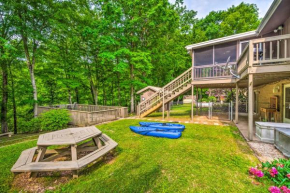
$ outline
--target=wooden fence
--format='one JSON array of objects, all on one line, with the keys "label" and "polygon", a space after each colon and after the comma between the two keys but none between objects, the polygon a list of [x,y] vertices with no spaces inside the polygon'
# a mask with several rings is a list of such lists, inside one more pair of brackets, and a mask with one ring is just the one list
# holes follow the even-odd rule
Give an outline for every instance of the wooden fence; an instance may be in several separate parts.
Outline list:
[{"label": "wooden fence", "polygon": [[70,124],[78,126],[85,126],[97,124],[104,122],[109,121],[115,120],[119,118],[123,118],[128,117],[128,108],[126,107],[109,106],[91,105],[76,104],[74,105],[55,105],[50,107],[40,106],[39,106],[37,111],[39,116],[42,112],[50,111],[48,110],[61,108],[64,109],[68,109],[70,113],[71,119]]}]

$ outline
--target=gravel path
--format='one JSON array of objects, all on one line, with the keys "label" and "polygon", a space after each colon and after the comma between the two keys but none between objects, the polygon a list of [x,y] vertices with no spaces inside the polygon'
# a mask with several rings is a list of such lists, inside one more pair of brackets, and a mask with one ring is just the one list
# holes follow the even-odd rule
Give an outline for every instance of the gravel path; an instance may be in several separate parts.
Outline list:
[{"label": "gravel path", "polygon": [[261,162],[272,161],[276,159],[282,158],[286,158],[285,157],[280,151],[275,148],[273,144],[266,143],[260,142],[248,142],[248,143],[254,151],[256,154],[258,158]]}]

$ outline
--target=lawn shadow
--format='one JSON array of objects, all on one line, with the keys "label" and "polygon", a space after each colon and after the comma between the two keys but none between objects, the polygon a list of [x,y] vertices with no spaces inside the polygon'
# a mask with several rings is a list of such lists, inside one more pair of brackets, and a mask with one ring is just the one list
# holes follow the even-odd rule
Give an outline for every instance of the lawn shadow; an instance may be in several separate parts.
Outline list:
[{"label": "lawn shadow", "polygon": [[246,141],[240,132],[237,127],[230,126],[230,130],[231,134],[235,140],[235,142],[240,151],[244,154],[251,155],[255,155],[255,153],[250,147],[247,143]]}]

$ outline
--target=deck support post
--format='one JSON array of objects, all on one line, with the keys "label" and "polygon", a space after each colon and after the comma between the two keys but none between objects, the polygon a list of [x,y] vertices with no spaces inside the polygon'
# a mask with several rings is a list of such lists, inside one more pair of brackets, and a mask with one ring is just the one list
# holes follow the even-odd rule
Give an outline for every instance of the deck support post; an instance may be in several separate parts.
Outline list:
[{"label": "deck support post", "polygon": [[[254,88],[253,90],[254,84],[254,80],[253,73],[249,73],[248,80],[248,105],[249,103],[248,110],[248,138],[251,142],[253,139],[253,118],[254,108],[253,110],[254,104]],[[253,66],[253,56],[254,58],[253,49],[253,43],[251,39],[249,42],[249,60],[248,58],[249,64],[249,72]]]},{"label": "deck support post", "polygon": [[200,90],[200,105],[201,103],[199,110],[200,110],[199,114],[202,115],[202,87]]},{"label": "deck support post", "polygon": [[164,121],[165,115],[165,109],[164,98],[165,92],[164,94],[164,89],[163,87],[162,101],[162,118]]},{"label": "deck support post", "polygon": [[170,116],[170,102],[168,102],[167,105],[167,118],[171,117]]},{"label": "deck support post", "polygon": [[196,91],[197,89],[196,94],[196,115],[198,115],[199,107],[199,93],[198,95],[199,91],[198,86],[197,88]]},{"label": "deck support post", "polygon": [[236,99],[235,103],[236,101],[235,106],[235,124],[239,124],[238,123],[239,114],[238,116],[239,109],[239,90],[238,83],[236,83]]},{"label": "deck support post", "polygon": [[249,74],[248,96],[249,109],[248,110],[248,136],[249,140],[253,140],[253,116],[254,110],[253,112],[254,103],[253,86],[253,74]]},{"label": "deck support post", "polygon": [[192,84],[191,88],[192,86],[191,91],[192,91],[191,94],[191,100],[192,98],[191,107],[191,121],[193,121],[193,116],[194,102],[194,86],[193,84]]}]

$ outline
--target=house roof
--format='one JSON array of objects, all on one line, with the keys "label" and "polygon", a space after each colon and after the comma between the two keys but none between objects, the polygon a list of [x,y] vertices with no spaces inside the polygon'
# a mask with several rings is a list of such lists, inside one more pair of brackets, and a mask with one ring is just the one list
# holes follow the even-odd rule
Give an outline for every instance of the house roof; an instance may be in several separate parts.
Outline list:
[{"label": "house roof", "polygon": [[278,28],[277,27],[281,25],[289,18],[290,8],[290,1],[288,0],[274,0],[272,4],[260,24],[257,30],[257,34],[259,35],[263,35],[273,31]]},{"label": "house roof", "polygon": [[158,87],[152,86],[148,86],[144,88],[138,91],[137,90],[137,94],[140,94],[144,92],[149,89],[150,89],[156,92],[162,88]]},{"label": "house roof", "polygon": [[257,35],[256,31],[248,31],[250,32],[246,32],[233,35],[220,38],[211,40],[198,43],[186,46],[185,48],[188,50],[200,48],[212,45],[228,42],[236,40],[249,38],[257,36]]},{"label": "house roof", "polygon": [[259,26],[258,27],[257,32],[260,33],[264,28],[275,11],[280,3],[281,3],[282,0],[274,0],[270,7],[263,18]]}]

